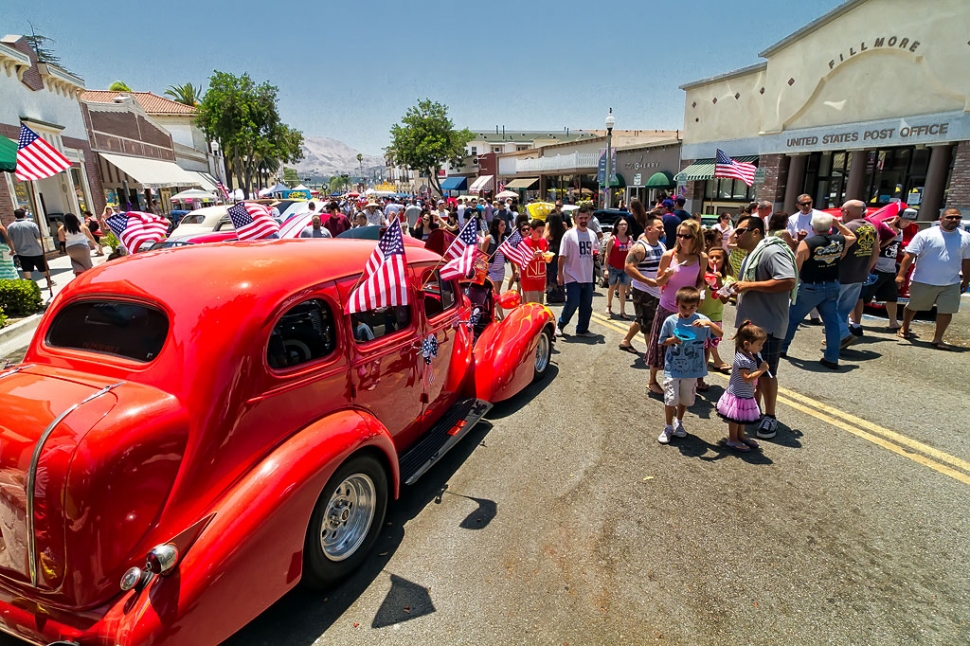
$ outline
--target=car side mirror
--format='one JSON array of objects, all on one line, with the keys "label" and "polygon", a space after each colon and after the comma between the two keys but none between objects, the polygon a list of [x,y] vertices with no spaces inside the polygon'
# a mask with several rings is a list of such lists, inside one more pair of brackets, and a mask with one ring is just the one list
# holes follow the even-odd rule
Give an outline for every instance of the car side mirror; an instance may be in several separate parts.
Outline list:
[{"label": "car side mirror", "polygon": [[497,305],[506,310],[510,310],[520,305],[521,301],[521,298],[518,292],[512,290],[508,290],[500,295],[497,300]]}]

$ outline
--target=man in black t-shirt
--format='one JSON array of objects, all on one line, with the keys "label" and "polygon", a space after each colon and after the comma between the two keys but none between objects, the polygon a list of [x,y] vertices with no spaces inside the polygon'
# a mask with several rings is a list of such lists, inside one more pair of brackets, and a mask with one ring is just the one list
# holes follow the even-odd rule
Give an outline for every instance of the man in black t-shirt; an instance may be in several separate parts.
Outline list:
[{"label": "man in black t-shirt", "polygon": [[[824,356],[820,362],[823,366],[833,369],[838,369],[840,335],[838,305],[840,293],[839,275],[841,262],[847,251],[857,241],[854,233],[830,215],[820,212],[814,215],[811,221],[812,235],[799,242],[796,251],[796,261],[800,283],[795,301],[790,306],[787,332],[781,346],[781,356],[786,356],[791,342],[800,323],[812,309],[817,309],[823,321],[826,341]],[[839,233],[829,233],[834,225]]]}]

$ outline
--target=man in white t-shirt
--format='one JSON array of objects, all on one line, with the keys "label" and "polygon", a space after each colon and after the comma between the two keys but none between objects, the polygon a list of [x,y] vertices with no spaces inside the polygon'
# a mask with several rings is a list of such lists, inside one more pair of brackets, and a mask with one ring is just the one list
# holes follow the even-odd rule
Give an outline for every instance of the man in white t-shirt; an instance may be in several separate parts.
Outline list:
[{"label": "man in white t-shirt", "polygon": [[938,226],[922,230],[913,238],[905,249],[905,255],[899,268],[896,280],[897,286],[902,287],[908,270],[915,259],[916,265],[910,285],[910,299],[904,311],[904,320],[898,334],[901,338],[911,339],[916,337],[909,331],[916,312],[931,310],[935,304],[937,310],[935,332],[932,344],[939,350],[953,350],[952,346],[943,342],[943,336],[955,313],[959,310],[961,295],[970,286],[970,234],[960,228],[962,216],[958,208],[946,208],[940,218]]},{"label": "man in white t-shirt", "polygon": [[[812,231],[811,222],[815,214],[823,215],[823,213],[814,209],[812,197],[806,194],[801,194],[796,201],[798,212],[790,216],[788,220],[787,229],[796,245],[806,238]],[[765,224],[769,224],[766,219]]]},{"label": "man in white t-shirt", "polygon": [[566,286],[566,300],[558,324],[559,334],[564,334],[564,329],[578,308],[579,314],[576,335],[582,337],[592,337],[597,336],[588,330],[592,312],[594,256],[599,250],[598,238],[588,227],[592,209],[584,204],[577,213],[575,220],[576,226],[566,232],[561,241],[558,263],[557,283]]}]

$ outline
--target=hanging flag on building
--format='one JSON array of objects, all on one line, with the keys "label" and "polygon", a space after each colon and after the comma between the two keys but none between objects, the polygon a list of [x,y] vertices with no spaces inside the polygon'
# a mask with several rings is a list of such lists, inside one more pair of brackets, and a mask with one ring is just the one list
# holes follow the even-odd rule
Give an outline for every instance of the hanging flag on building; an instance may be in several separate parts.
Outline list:
[{"label": "hanging flag on building", "polygon": [[60,152],[22,123],[18,145],[17,160],[15,175],[21,181],[39,180],[53,176],[70,168],[72,163]]},{"label": "hanging flag on building", "polygon": [[221,195],[224,200],[230,200],[230,195],[226,187],[221,180],[217,180],[217,188]]},{"label": "hanging flag on building", "polygon": [[241,202],[229,208],[228,213],[240,240],[253,240],[267,238],[278,234],[280,229],[279,225],[274,219],[268,208],[260,204],[255,203]]},{"label": "hanging flag on building", "polygon": [[447,280],[467,278],[473,270],[478,246],[477,230],[474,217],[467,221],[458,235],[445,252],[444,257],[447,262],[441,269],[439,274],[442,279]]},{"label": "hanging flag on building", "polygon": [[743,162],[739,162],[733,159],[721,150],[717,148],[716,153],[714,178],[727,178],[738,179],[744,182],[749,188],[753,183],[758,168],[751,163]]},{"label": "hanging flag on building", "polygon": [[144,244],[151,244],[165,239],[168,233],[169,221],[163,217],[149,213],[132,211],[116,214],[107,218],[106,222],[111,230],[119,239],[129,254],[136,253]]},{"label": "hanging flag on building", "polygon": [[399,219],[394,218],[387,228],[365,267],[363,276],[357,288],[351,293],[346,307],[347,313],[355,313],[385,307],[407,305],[409,301],[407,285],[405,248]]},{"label": "hanging flag on building", "polygon": [[523,271],[534,258],[534,251],[524,243],[519,231],[515,230],[506,240],[502,242],[497,251],[502,253],[508,259],[516,263]]}]

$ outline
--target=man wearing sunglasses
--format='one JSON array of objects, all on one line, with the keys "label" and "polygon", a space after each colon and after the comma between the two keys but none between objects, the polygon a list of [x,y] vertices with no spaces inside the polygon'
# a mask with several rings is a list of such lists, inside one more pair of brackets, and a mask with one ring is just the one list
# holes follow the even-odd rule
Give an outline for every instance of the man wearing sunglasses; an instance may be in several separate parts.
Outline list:
[{"label": "man wearing sunglasses", "polygon": [[735,231],[738,247],[749,252],[743,261],[736,286],[738,297],[736,327],[747,320],[762,328],[768,335],[761,352],[762,358],[769,366],[769,371],[758,379],[757,394],[762,401],[764,414],[757,431],[757,437],[765,439],[774,438],[778,425],[775,415],[778,389],[777,374],[781,349],[788,327],[790,299],[794,296],[797,279],[795,257],[793,252],[784,240],[778,237],[765,237],[765,222],[755,215],[741,219]]},{"label": "man wearing sunglasses", "polygon": [[959,309],[961,295],[970,286],[970,234],[960,228],[962,216],[958,208],[947,208],[940,217],[939,226],[925,229],[916,235],[905,249],[905,255],[897,273],[896,283],[900,288],[903,284],[908,270],[913,261],[917,261],[910,285],[910,299],[905,309],[902,326],[898,333],[899,338],[912,339],[917,337],[909,329],[916,312],[931,310],[935,304],[937,311],[935,332],[932,345],[941,350],[953,350],[953,347],[943,342],[943,336],[954,315]]},{"label": "man wearing sunglasses", "polygon": [[812,230],[811,224],[813,217],[817,214],[822,215],[822,213],[813,208],[813,202],[812,197],[806,194],[802,194],[797,197],[796,202],[798,212],[790,216],[787,225],[787,229],[793,240],[796,245],[807,237]]}]

